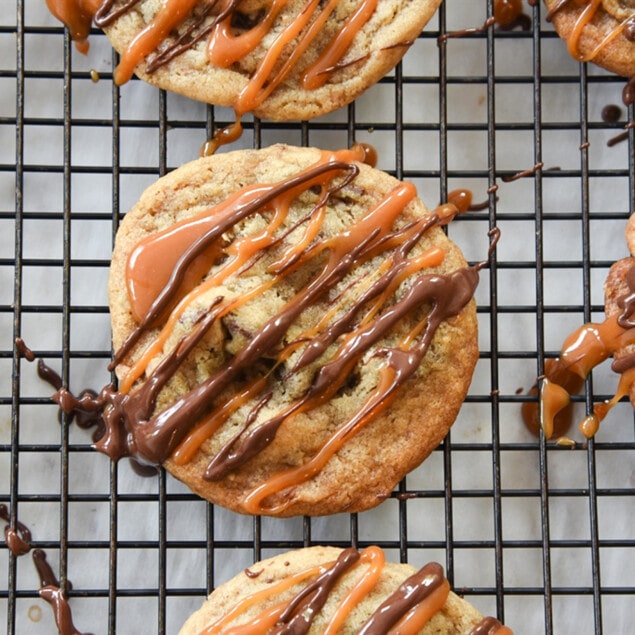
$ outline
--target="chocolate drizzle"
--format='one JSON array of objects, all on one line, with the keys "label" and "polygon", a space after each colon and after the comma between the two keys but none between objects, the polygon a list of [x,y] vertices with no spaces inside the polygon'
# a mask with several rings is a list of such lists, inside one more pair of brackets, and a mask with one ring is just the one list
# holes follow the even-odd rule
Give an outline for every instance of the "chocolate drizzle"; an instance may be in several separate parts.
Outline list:
[{"label": "chocolate drizzle", "polygon": [[429,563],[402,583],[397,590],[382,603],[359,631],[359,635],[382,635],[386,633],[412,608],[422,601],[434,591],[441,586],[444,580],[443,568],[437,563]]},{"label": "chocolate drizzle", "polygon": [[477,624],[477,625],[472,628],[467,635],[494,635],[501,630],[503,626],[500,621],[493,617],[486,617]]},{"label": "chocolate drizzle", "polygon": [[341,576],[360,559],[360,553],[351,547],[343,551],[339,556],[335,564],[297,594],[289,603],[273,628],[268,631],[268,635],[281,635],[285,634],[304,635],[308,632],[314,619],[326,602],[333,587]]}]

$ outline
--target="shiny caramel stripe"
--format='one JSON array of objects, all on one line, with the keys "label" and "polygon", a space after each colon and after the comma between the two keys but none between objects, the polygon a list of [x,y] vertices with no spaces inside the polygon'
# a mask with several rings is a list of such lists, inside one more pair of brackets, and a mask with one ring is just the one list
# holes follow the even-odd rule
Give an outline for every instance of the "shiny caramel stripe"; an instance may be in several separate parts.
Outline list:
[{"label": "shiny caramel stripe", "polygon": [[[239,95],[234,109],[239,117],[257,108],[284,80],[293,69],[296,63],[321,30],[317,27],[318,21],[313,23],[300,38],[300,36],[318,7],[320,0],[308,0],[297,16],[285,27],[266,51],[255,72]],[[296,38],[299,38],[290,54],[279,70],[274,73],[275,69],[284,49],[288,47]]]},{"label": "shiny caramel stripe", "polygon": [[114,72],[113,77],[116,84],[120,85],[126,82],[132,77],[135,67],[147,57],[151,52],[155,51],[163,40],[186,19],[199,0],[163,0],[162,6],[155,16],[133,39],[121,54],[119,63]]},{"label": "shiny caramel stripe", "polygon": [[[343,58],[360,29],[369,21],[377,6],[377,0],[363,0],[347,20],[342,28],[316,61],[305,73],[302,80],[303,87],[308,90],[316,89],[324,85],[337,65]],[[328,6],[337,4],[337,2],[330,1]]]},{"label": "shiny caramel stripe", "polygon": [[473,627],[467,635],[513,635],[512,630],[505,626],[494,617],[484,617],[478,624]]},{"label": "shiny caramel stripe", "polygon": [[308,579],[320,574],[325,567],[332,566],[333,562],[322,565],[314,566],[294,574],[289,575],[279,582],[270,585],[265,588],[242,599],[224,615],[218,620],[201,632],[201,635],[217,635],[223,632],[223,628],[251,607],[257,604],[286,591],[294,586],[303,582]]},{"label": "shiny caramel stripe", "polygon": [[[600,42],[596,47],[589,52],[585,54],[580,53],[579,48],[580,39],[585,28],[593,19],[602,4],[602,0],[585,0],[586,5],[582,10],[575,22],[567,40],[567,47],[571,56],[581,62],[592,61],[600,52],[620,35],[624,32],[626,28],[635,16],[635,12],[623,20],[612,29]],[[551,21],[555,15],[573,1],[571,0],[561,0],[547,12],[546,17],[547,21]]]},{"label": "shiny caramel stripe", "polygon": [[633,21],[633,16],[630,16],[625,19],[608,33],[603,39],[595,48],[585,55],[578,54],[576,57],[581,61],[592,61],[601,51],[604,48],[614,40],[621,34],[623,33],[629,22]]}]

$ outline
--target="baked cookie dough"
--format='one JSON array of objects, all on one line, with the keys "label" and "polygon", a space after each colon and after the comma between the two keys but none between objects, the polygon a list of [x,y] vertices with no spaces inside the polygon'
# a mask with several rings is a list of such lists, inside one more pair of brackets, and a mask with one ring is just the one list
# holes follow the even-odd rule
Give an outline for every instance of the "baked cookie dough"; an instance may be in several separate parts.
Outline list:
[{"label": "baked cookie dough", "polygon": [[346,635],[359,633],[384,635],[389,632],[415,633],[422,635],[442,634],[465,635],[487,634],[510,635],[512,631],[493,618],[484,618],[473,606],[450,591],[441,566],[431,562],[418,571],[410,565],[386,562],[384,552],[374,545],[362,551],[317,546],[290,552],[259,562],[216,589],[197,612],[188,619],[180,631],[180,635],[200,635],[234,631],[229,629],[244,627],[251,630],[235,632],[252,632],[257,622],[258,632],[277,633],[284,632]]},{"label": "baked cookie dough", "polygon": [[[308,119],[324,114],[348,104],[392,69],[402,57],[440,5],[440,0],[102,0],[94,15],[95,24],[104,30],[121,57],[114,76],[117,83],[126,82],[133,73],[156,86],[211,104],[233,107],[239,117],[248,112],[274,120]],[[69,10],[68,4],[48,0],[51,10],[78,36],[87,33],[85,8]]]},{"label": "baked cookie dough", "polygon": [[367,155],[363,146],[335,152],[278,145],[261,150],[245,150],[199,159],[172,172],[150,187],[124,218],[116,238],[110,274],[109,296],[120,397],[109,396],[115,415],[99,448],[117,456],[133,455],[164,466],[202,497],[239,512],[283,516],[365,510],[380,503],[406,474],[421,463],[446,435],[464,400],[478,355],[476,312],[473,297],[482,263],[468,268],[460,252],[440,228],[457,210],[452,204],[441,205],[433,216],[417,197],[415,188],[363,163]]},{"label": "baked cookie dough", "polygon": [[635,1],[629,0],[544,0],[549,12],[547,18],[552,21],[559,35],[566,41],[569,51],[574,58],[580,61],[591,61],[613,72],[626,77],[635,77]]}]

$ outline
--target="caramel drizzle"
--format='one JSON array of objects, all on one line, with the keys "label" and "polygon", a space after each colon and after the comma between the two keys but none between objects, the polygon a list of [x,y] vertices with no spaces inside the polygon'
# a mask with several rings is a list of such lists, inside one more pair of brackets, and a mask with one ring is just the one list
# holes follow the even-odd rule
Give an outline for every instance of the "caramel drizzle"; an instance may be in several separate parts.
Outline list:
[{"label": "caramel drizzle", "polygon": [[[635,342],[635,323],[632,318],[635,307],[635,265],[627,273],[626,280],[631,293],[618,300],[623,309],[619,315],[606,318],[603,322],[585,324],[566,337],[559,359],[551,360],[545,367],[545,374],[540,391],[539,411],[541,427],[547,439],[551,438],[556,427],[560,435],[566,433],[566,423],[557,423],[557,417],[569,407],[571,394],[578,391],[591,370],[616,352]],[[584,418],[579,425],[580,431],[587,440],[595,435],[601,422],[622,397],[628,395],[630,388],[635,381],[635,356],[628,356],[614,361],[612,368],[620,377],[616,393],[610,400],[594,405],[592,413]],[[524,404],[523,415],[528,426],[532,427],[527,419],[535,416],[535,404]]]},{"label": "caramel drizzle", "polygon": [[[198,0],[165,0],[156,15],[135,37],[122,53],[120,62],[114,73],[115,83],[122,84],[129,80],[135,68],[140,62],[147,60],[146,72],[152,73],[160,66],[186,51],[203,38],[208,36],[208,59],[215,65],[225,68],[238,61],[254,50],[270,30],[277,16],[286,3],[285,0],[272,0],[262,20],[254,26],[237,35],[232,34],[231,27],[238,0],[215,0],[201,10],[190,25],[172,42],[159,51],[162,45],[195,11]],[[256,108],[287,76],[309,46],[321,32],[328,18],[337,7],[338,0],[308,0],[272,43],[247,86],[241,93],[236,110],[239,116]],[[302,82],[305,88],[312,89],[322,86],[341,63],[359,30],[368,22],[376,9],[377,0],[362,0],[318,58],[305,72]],[[82,40],[87,37],[93,17],[97,26],[106,27],[133,8],[140,0],[129,0],[113,11],[114,0],[47,0],[51,12],[70,29],[72,38]],[[274,71],[283,52],[293,41],[294,46],[288,58],[278,70]],[[214,11],[218,12],[211,24],[203,26],[205,18]]]},{"label": "caramel drizzle", "polygon": [[[602,40],[596,47],[586,54],[582,54],[579,50],[580,39],[585,28],[593,19],[602,4],[602,0],[586,0],[586,5],[577,18],[567,41],[567,47],[571,56],[582,62],[591,61],[607,46],[621,34],[623,33],[635,15],[634,12],[615,26]],[[550,22],[556,14],[572,2],[569,0],[561,0],[556,4],[547,12],[546,18]]]},{"label": "caramel drizzle", "polygon": [[[240,599],[221,617],[201,631],[201,635],[247,635],[255,632],[303,634],[309,632],[314,620],[322,610],[331,592],[344,576],[354,576],[354,580],[329,615],[322,615],[321,632],[325,635],[335,635],[341,631],[354,610],[379,584],[386,563],[384,551],[376,546],[370,546],[360,553],[352,548],[344,549],[335,561],[308,568],[271,582],[265,587]],[[417,635],[446,602],[451,589],[440,564],[429,563],[402,582],[375,610],[357,632],[361,635]],[[469,635],[513,635],[512,631],[494,618],[485,618],[474,626]],[[242,615],[260,605],[264,607],[253,618],[236,626],[231,626],[232,622],[241,620]],[[304,585],[288,599],[275,600],[284,594],[289,596],[297,585]]]},{"label": "caramel drizzle", "polygon": [[485,617],[476,625],[471,629],[467,635],[513,635],[511,629],[505,626],[494,617]]}]

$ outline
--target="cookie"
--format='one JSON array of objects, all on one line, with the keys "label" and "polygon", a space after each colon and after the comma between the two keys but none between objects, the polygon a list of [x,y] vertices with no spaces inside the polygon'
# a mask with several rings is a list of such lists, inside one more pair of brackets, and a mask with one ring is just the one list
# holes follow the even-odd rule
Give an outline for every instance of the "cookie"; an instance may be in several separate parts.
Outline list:
[{"label": "cookie", "polygon": [[[346,105],[386,74],[397,64],[439,6],[441,0],[244,0],[167,0],[110,0],[101,2],[95,13],[95,24],[104,30],[122,59],[113,76],[120,85],[134,74],[154,85],[211,104],[233,107],[239,117],[248,112],[274,120],[307,119],[321,115]],[[72,26],[80,20],[72,13],[63,20]],[[83,31],[74,26],[73,33]]]},{"label": "cookie", "polygon": [[613,72],[626,77],[635,76],[635,2],[629,0],[544,0],[548,10],[547,19],[552,21],[560,37],[566,41],[570,54],[579,61],[591,61]]},{"label": "cookie", "polygon": [[285,553],[259,562],[216,589],[197,612],[188,619],[180,631],[180,635],[233,632],[233,628],[253,629],[258,622],[259,632],[276,633],[286,632],[323,634],[388,633],[394,627],[404,633],[469,635],[486,634],[510,635],[511,631],[493,618],[485,618],[471,605],[451,591],[440,564],[430,563],[419,570],[409,565],[386,562],[384,552],[375,545],[362,550],[318,546]]},{"label": "cookie", "polygon": [[157,181],[126,215],[118,232],[111,265],[109,292],[116,371],[121,380],[120,392],[109,396],[109,432],[97,447],[116,456],[129,455],[163,465],[202,497],[237,511],[285,516],[359,511],[375,506],[440,443],[454,421],[467,391],[478,355],[475,305],[472,298],[482,263],[468,268],[461,254],[440,228],[457,210],[452,204],[442,205],[433,216],[416,196],[415,188],[363,163],[366,153],[362,146],[335,152],[279,145],[261,150],[238,151],[193,161]]}]

